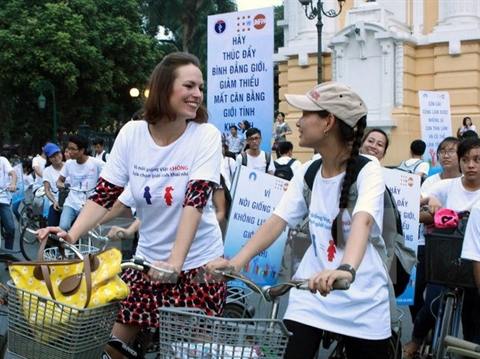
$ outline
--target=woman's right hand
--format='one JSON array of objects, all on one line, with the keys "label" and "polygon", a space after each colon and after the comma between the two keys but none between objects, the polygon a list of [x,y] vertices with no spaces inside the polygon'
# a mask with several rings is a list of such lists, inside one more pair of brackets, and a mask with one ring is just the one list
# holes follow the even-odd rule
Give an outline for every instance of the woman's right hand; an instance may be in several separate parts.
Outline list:
[{"label": "woman's right hand", "polygon": [[207,263],[206,266],[207,271],[213,274],[215,270],[229,268],[233,268],[235,272],[239,272],[241,268],[238,267],[233,261],[229,260],[226,259],[222,257],[219,257]]},{"label": "woman's right hand", "polygon": [[70,243],[74,243],[74,241],[66,231],[59,227],[50,226],[48,227],[42,228],[38,230],[37,231],[37,237],[39,241],[42,241],[47,239],[49,235],[50,234],[54,234],[61,238],[62,238]]},{"label": "woman's right hand", "polygon": [[124,228],[119,226],[112,226],[107,235],[108,238],[115,240],[123,239],[128,237],[129,235],[128,231]]}]

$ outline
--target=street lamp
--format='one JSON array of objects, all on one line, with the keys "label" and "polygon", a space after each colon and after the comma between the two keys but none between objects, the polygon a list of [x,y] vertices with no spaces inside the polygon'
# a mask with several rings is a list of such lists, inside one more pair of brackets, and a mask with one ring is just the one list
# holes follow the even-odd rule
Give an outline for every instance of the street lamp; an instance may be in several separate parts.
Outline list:
[{"label": "street lamp", "polygon": [[[322,82],[322,32],[323,27],[322,18],[322,14],[330,18],[334,18],[340,15],[344,4],[343,3],[347,0],[337,0],[339,5],[339,10],[337,11],[333,9],[325,10],[323,1],[317,0],[317,4],[315,8],[313,5],[314,0],[299,0],[300,4],[304,7],[306,16],[309,20],[313,20],[317,16],[317,21],[316,25],[317,29],[317,77],[318,84]],[[310,12],[309,9],[309,5],[310,7]]]},{"label": "street lamp", "polygon": [[40,94],[37,99],[38,103],[39,110],[43,110],[46,108],[47,100],[44,94],[45,91],[50,91],[52,98],[52,113],[53,119],[52,140],[56,142],[58,121],[57,120],[57,111],[56,102],[55,89],[54,85],[50,82],[46,80],[41,80],[38,86]]}]

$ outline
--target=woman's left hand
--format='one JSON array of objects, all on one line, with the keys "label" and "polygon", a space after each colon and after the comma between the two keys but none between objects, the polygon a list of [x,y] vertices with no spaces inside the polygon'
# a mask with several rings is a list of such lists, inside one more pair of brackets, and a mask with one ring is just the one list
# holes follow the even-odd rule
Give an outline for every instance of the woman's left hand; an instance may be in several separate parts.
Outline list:
[{"label": "woman's left hand", "polygon": [[347,271],[339,270],[325,270],[315,274],[309,279],[308,286],[312,293],[316,293],[317,291],[323,296],[328,295],[333,289],[333,284],[336,280],[340,279],[344,279],[351,283],[353,278],[352,279],[352,274]]},{"label": "woman's left hand", "polygon": [[161,261],[153,261],[152,264],[155,267],[167,270],[173,273],[166,273],[162,271],[159,271],[153,268],[148,271],[148,276],[151,281],[158,281],[162,283],[176,283],[181,269],[176,268],[175,266],[167,262]]}]

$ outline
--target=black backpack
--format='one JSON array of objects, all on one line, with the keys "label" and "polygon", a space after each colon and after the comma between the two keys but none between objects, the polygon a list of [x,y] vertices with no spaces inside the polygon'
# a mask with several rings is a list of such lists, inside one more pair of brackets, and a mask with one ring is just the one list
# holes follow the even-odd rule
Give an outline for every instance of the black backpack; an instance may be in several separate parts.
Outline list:
[{"label": "black backpack", "polygon": [[[268,173],[268,169],[270,165],[271,159],[271,153],[267,152],[264,152],[265,154],[266,163],[265,172]],[[247,166],[247,159],[248,159],[247,155],[245,151],[242,151],[241,154],[242,159],[242,163],[240,163],[244,166]]]},{"label": "black backpack", "polygon": [[[382,236],[385,243],[386,251],[386,258],[377,247],[377,243],[372,243],[379,253],[382,260],[389,270],[393,286],[395,296],[402,294],[408,285],[411,271],[416,262],[416,255],[414,250],[406,246],[404,238],[401,217],[392,194],[389,189],[385,185],[384,202],[384,212]],[[311,192],[316,174],[321,166],[322,160],[319,159],[311,163],[306,171],[304,177],[304,195],[308,208],[310,203]],[[371,160],[363,156],[358,156],[356,159],[352,182],[349,197],[349,207],[354,204],[358,196],[355,183],[359,173],[364,166]]]},{"label": "black backpack", "polygon": [[296,160],[292,158],[285,164],[280,164],[276,161],[274,161],[274,165],[275,169],[274,176],[290,181],[293,176],[294,175],[291,166]]}]

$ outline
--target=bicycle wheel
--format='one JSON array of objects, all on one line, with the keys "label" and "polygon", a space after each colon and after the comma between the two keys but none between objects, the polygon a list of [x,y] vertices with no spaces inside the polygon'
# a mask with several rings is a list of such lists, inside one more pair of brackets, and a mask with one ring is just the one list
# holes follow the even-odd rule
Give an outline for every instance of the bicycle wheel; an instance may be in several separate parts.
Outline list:
[{"label": "bicycle wheel", "polygon": [[228,303],[224,305],[224,310],[223,317],[226,318],[251,318],[251,317],[250,313],[246,307],[237,303]]},{"label": "bicycle wheel", "polygon": [[433,359],[445,359],[445,349],[444,340],[446,336],[450,334],[454,303],[454,299],[452,296],[448,296],[445,303],[444,311],[441,325],[435,348],[434,347]]},{"label": "bicycle wheel", "polygon": [[[33,218],[32,220],[33,215],[30,208],[26,207],[23,207],[20,213],[20,228],[24,229],[23,228],[29,225],[33,222]],[[24,239],[30,244],[37,240],[35,239],[37,238],[30,238],[30,236],[27,236],[29,237]]]},{"label": "bicycle wheel", "polygon": [[28,221],[23,225],[20,237],[20,249],[24,257],[28,260],[33,260],[37,258],[37,254],[40,242],[37,239],[35,234],[30,233],[27,229],[28,228],[35,230],[39,229],[39,225],[35,222],[31,221]]}]

